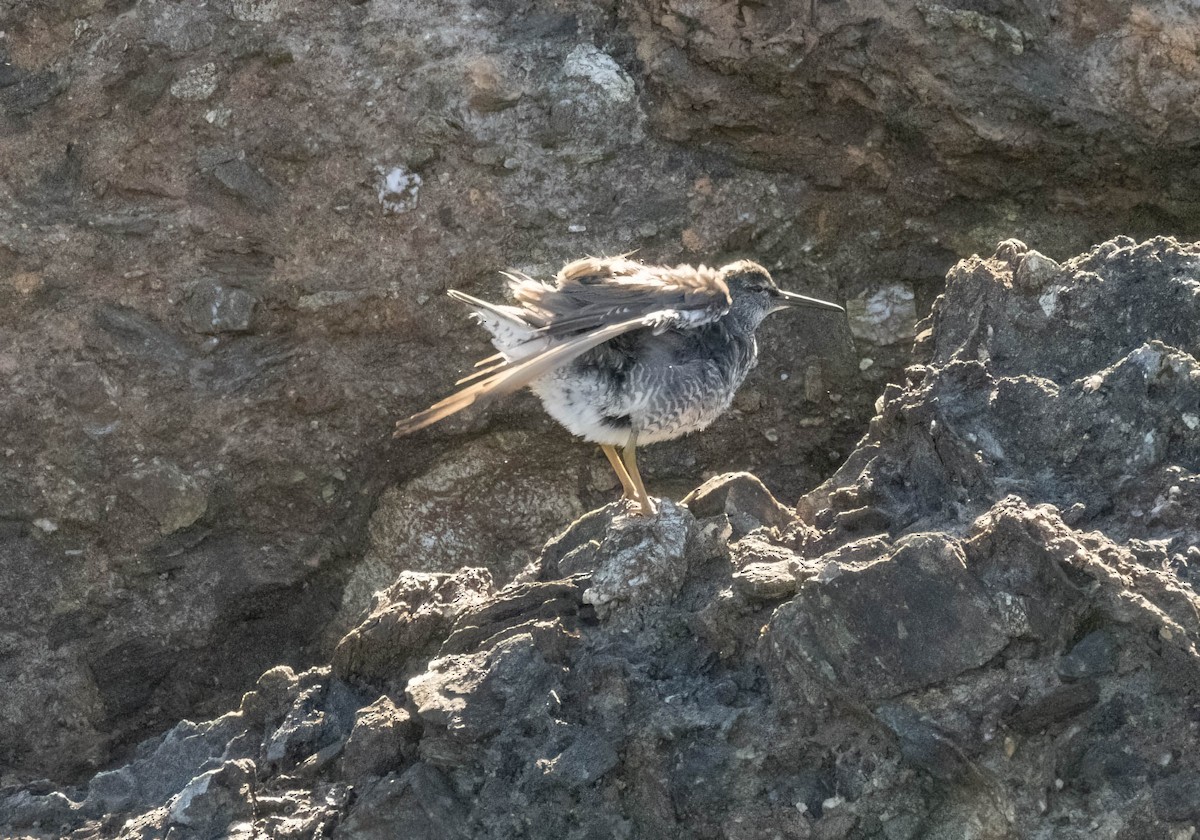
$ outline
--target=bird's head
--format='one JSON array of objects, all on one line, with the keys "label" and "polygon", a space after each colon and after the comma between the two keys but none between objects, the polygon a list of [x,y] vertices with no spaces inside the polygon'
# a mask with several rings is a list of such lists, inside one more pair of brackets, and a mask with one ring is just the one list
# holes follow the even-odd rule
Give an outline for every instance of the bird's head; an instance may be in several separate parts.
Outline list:
[{"label": "bird's head", "polygon": [[836,304],[785,291],[778,288],[770,274],[763,266],[748,260],[742,260],[720,268],[720,276],[729,289],[732,303],[731,311],[752,329],[756,328],[768,314],[794,306],[801,306],[839,312],[844,312],[843,308]]}]

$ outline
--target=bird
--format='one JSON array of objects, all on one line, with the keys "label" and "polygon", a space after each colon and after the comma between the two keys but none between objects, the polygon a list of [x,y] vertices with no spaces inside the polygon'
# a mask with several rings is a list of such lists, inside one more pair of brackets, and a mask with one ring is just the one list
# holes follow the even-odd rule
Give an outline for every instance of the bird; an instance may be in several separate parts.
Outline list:
[{"label": "bird", "polygon": [[673,439],[706,428],[729,407],[735,394],[757,361],[756,331],[768,314],[797,306],[844,313],[838,304],[781,290],[765,267],[747,259],[719,267],[647,264],[624,255],[617,257],[585,257],[565,264],[551,284],[515,271],[503,271],[514,305],[495,304],[452,289],[447,294],[470,308],[474,317],[490,334],[497,353],[477,363],[475,372],[457,381],[462,388],[434,405],[396,424],[395,438],[410,434],[471,406],[530,386],[551,417],[573,434],[600,446],[620,481],[632,515],[651,516],[658,512],[638,470],[636,446]]}]

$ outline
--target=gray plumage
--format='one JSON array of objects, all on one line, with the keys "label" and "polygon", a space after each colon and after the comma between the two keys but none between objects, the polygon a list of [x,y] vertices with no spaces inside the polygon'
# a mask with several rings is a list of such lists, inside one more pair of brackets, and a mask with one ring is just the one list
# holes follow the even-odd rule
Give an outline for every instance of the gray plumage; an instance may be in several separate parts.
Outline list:
[{"label": "gray plumage", "polygon": [[[764,267],[746,260],[719,268],[651,266],[622,257],[610,259],[585,258],[565,265],[552,285],[518,274],[506,274],[516,305],[495,305],[452,290],[451,296],[469,305],[490,334],[499,353],[479,363],[479,371],[459,382],[465,387],[430,408],[398,423],[396,436],[411,433],[475,403],[530,386],[553,418],[574,434],[603,446],[638,514],[654,511],[636,468],[636,444],[672,439],[704,428],[724,412],[757,359],[755,332],[766,315],[795,304],[842,312],[839,305],[780,291]],[[616,458],[616,446],[624,447],[624,460]]]}]

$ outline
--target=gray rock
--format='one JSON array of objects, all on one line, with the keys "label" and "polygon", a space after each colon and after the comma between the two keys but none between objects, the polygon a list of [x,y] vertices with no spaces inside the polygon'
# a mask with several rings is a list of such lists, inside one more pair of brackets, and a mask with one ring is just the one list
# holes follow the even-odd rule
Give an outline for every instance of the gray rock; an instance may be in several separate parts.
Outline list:
[{"label": "gray rock", "polygon": [[347,778],[353,779],[365,776],[381,776],[399,768],[405,754],[415,751],[412,742],[417,734],[417,730],[407,710],[398,707],[386,694],[370,705],[358,710],[355,716],[354,725],[341,756],[341,772]]},{"label": "gray rock", "polygon": [[425,763],[418,763],[401,774],[392,774],[368,786],[361,793],[340,830],[345,836],[373,840],[389,840],[398,836],[417,840],[454,840],[471,836],[466,822],[467,805],[458,795],[442,773]]},{"label": "gray rock", "polygon": [[454,574],[402,573],[392,586],[376,595],[368,614],[339,641],[333,656],[333,670],[338,677],[348,680],[377,682],[392,679],[407,679],[409,669],[424,662],[438,647],[452,628],[454,619],[459,613],[484,600],[493,590],[491,575],[486,570],[468,568]]},{"label": "gray rock", "polygon": [[[583,602],[595,607],[597,614],[604,617],[623,615],[636,624],[641,609],[669,602],[677,595],[685,582],[688,569],[688,543],[695,538],[696,521],[686,509],[663,499],[656,517],[639,517],[623,514],[616,516],[596,551],[589,584],[583,594]],[[566,563],[560,563],[561,571],[569,573],[575,570]]]},{"label": "gray rock", "polygon": [[916,334],[917,314],[913,289],[908,284],[895,284],[878,290],[863,298],[848,300],[846,306],[851,332],[856,337],[877,345],[889,345],[912,340]]},{"label": "gray rock", "polygon": [[1111,673],[1116,669],[1117,653],[1116,642],[1106,630],[1096,630],[1084,636],[1056,665],[1056,672],[1065,680],[1079,680],[1095,678]]},{"label": "gray rock", "polygon": [[280,200],[280,188],[264,175],[260,169],[242,157],[238,157],[215,164],[211,170],[214,178],[227,190],[257,210],[266,211],[273,210]]},{"label": "gray rock", "polygon": [[1022,706],[1010,719],[1009,724],[1018,731],[1033,733],[1055,724],[1062,723],[1073,719],[1096,704],[1100,698],[1099,687],[1094,680],[1069,683],[1055,688],[1046,694]]},{"label": "gray rock", "polygon": [[[508,583],[536,556],[547,536],[584,511],[580,496],[585,477],[580,463],[564,465],[558,457],[539,448],[536,435],[525,432],[507,432],[482,436],[449,456],[439,460],[419,476],[383,492],[369,524],[370,543],[364,561],[357,564],[344,590],[342,613],[347,627],[370,602],[373,593],[390,585],[402,570],[451,573],[468,566],[486,566],[499,584]],[[551,459],[558,465],[553,475],[546,472]]]},{"label": "gray rock", "polygon": [[36,826],[45,829],[53,830],[62,827],[68,827],[77,821],[77,814],[81,808],[61,791],[53,791],[42,794],[27,790],[18,790],[8,794],[0,794],[0,825],[8,826],[16,829],[28,829]]},{"label": "gray rock", "polygon": [[232,713],[215,720],[198,723],[182,721],[165,734],[143,745],[139,750],[140,755],[128,764],[114,770],[98,773],[90,780],[82,807],[90,815],[144,809],[165,804],[168,799],[183,789],[193,778],[218,767],[226,760],[250,757],[256,747],[244,736],[250,727],[240,714]]},{"label": "gray rock", "polygon": [[940,730],[937,725],[903,704],[886,704],[876,709],[875,714],[899,740],[901,753],[905,761],[944,781],[961,780],[978,772],[962,750],[946,732]]},{"label": "gray rock", "polygon": [[1059,276],[1061,268],[1058,263],[1034,250],[1028,250],[1020,258],[1016,265],[1013,275],[1014,282],[1019,286],[1029,290],[1035,291],[1043,289]]},{"label": "gray rock", "polygon": [[386,214],[397,214],[409,212],[417,207],[422,179],[420,175],[402,166],[395,166],[379,170],[380,181],[378,189],[379,202]]},{"label": "gray rock", "polygon": [[188,827],[200,840],[214,840],[228,835],[232,823],[246,819],[254,814],[255,764],[247,759],[229,761],[192,779],[169,803],[169,819],[172,824]]},{"label": "gray rock", "polygon": [[1193,771],[1186,771],[1166,777],[1155,783],[1152,792],[1152,799],[1157,816],[1164,820],[1176,822],[1200,820],[1200,773]]},{"label": "gray rock", "polygon": [[723,514],[728,516],[733,529],[734,538],[738,538],[759,527],[780,527],[792,521],[790,511],[783,505],[779,503],[759,479],[748,473],[732,473],[714,477],[686,496],[681,502],[698,520]]},{"label": "gray rock", "polygon": [[196,479],[182,471],[176,464],[157,457],[137,467],[121,479],[119,486],[156,520],[160,533],[167,534],[194,525],[208,510],[208,494]]},{"label": "gray rock", "polygon": [[536,766],[547,780],[571,789],[591,785],[619,764],[619,757],[604,734],[590,729],[582,729],[572,740],[569,746],[553,757],[539,760]]},{"label": "gray rock", "polygon": [[779,608],[764,633],[763,643],[774,664],[774,677],[807,692],[806,681],[814,680],[831,690],[870,700],[883,699],[936,683],[983,664],[1003,648],[1008,638],[982,584],[967,570],[963,553],[955,542],[937,534],[918,534],[900,540],[889,554],[870,564],[845,566],[831,561],[817,577],[807,580],[795,599]]},{"label": "gray rock", "polygon": [[472,760],[491,736],[521,720],[538,717],[553,705],[553,696],[562,694],[561,680],[565,674],[563,667],[547,660],[550,650],[543,653],[544,633],[530,626],[499,640],[478,653],[441,657],[432,661],[429,670],[409,681],[406,692],[420,719],[428,728],[421,745],[422,757],[440,766],[453,766]]},{"label": "gray rock", "polygon": [[800,584],[792,561],[782,561],[774,563],[750,563],[733,574],[733,585],[735,590],[749,599],[766,601],[783,599],[795,594]]},{"label": "gray rock", "polygon": [[319,682],[301,689],[283,720],[262,741],[260,765],[276,772],[287,771],[316,755],[321,765],[337,755],[351,729],[359,703],[356,695],[341,681]]}]

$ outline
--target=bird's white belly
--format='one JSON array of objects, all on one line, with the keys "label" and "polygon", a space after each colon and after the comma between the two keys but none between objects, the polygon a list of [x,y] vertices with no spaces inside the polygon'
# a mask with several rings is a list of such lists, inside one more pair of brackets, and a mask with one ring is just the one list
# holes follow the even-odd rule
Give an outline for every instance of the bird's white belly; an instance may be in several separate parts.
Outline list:
[{"label": "bird's white belly", "polygon": [[547,413],[573,434],[598,444],[624,446],[629,442],[630,431],[628,426],[615,425],[606,413],[611,399],[604,385],[597,378],[570,376],[560,370],[551,373],[531,383],[530,387],[540,398]]},{"label": "bird's white belly", "polygon": [[549,414],[573,434],[595,443],[623,446],[629,442],[631,430],[637,433],[637,443],[650,443],[674,439],[707,427],[728,408],[740,381],[732,384],[718,375],[675,377],[670,370],[660,370],[654,375],[633,377],[621,392],[614,394],[604,379],[561,370],[549,374],[530,384]]}]

